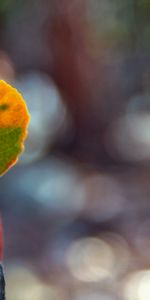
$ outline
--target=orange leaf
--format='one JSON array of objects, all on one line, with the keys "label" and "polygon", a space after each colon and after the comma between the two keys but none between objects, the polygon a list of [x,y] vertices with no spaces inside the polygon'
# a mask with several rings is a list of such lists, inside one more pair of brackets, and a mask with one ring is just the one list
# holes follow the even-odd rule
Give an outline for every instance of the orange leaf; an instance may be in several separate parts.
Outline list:
[{"label": "orange leaf", "polygon": [[27,133],[27,127],[29,120],[29,116],[27,108],[25,103],[20,93],[13,87],[2,80],[0,80],[0,175],[6,172],[10,167],[16,163],[18,156],[23,149],[23,143],[26,137]]}]

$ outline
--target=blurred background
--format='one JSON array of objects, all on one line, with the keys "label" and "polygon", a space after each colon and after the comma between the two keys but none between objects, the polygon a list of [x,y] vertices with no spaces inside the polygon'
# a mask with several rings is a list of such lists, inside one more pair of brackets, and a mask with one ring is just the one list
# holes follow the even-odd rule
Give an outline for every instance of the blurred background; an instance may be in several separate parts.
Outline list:
[{"label": "blurred background", "polygon": [[22,94],[27,103],[31,117],[29,132],[24,154],[19,158],[19,163],[0,179],[0,209],[3,219],[5,240],[4,259],[7,287],[7,300],[149,300],[150,294],[150,0],[19,0],[0,0],[0,77],[14,85]]}]

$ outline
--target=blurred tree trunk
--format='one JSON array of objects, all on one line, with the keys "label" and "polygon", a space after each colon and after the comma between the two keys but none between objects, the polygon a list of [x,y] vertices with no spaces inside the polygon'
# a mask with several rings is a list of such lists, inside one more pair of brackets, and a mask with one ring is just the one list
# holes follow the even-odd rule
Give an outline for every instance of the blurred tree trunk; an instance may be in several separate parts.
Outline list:
[{"label": "blurred tree trunk", "polygon": [[71,1],[67,0],[62,0],[60,1],[54,1],[54,13],[50,20],[49,31],[49,40],[50,48],[52,52],[53,62],[52,74],[57,84],[62,91],[75,120],[77,147],[81,147],[79,152],[83,152],[81,148],[87,148],[83,150],[85,155],[97,150],[97,154],[99,157],[102,150],[103,120],[104,122],[103,113],[104,98],[105,100],[108,93],[108,82],[106,78],[106,69],[102,61],[98,61],[92,57],[90,55],[88,51],[88,20],[86,15],[87,11],[85,0],[80,1],[76,0]]}]

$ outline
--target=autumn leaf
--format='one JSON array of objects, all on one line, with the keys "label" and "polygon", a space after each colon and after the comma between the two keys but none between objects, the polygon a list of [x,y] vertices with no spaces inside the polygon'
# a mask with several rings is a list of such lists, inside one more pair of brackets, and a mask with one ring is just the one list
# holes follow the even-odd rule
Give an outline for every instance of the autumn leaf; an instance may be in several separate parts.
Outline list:
[{"label": "autumn leaf", "polygon": [[2,80],[0,80],[0,176],[8,170],[11,166],[15,164],[17,160],[19,155],[23,149],[23,143],[26,137],[27,133],[27,127],[29,120],[29,116],[27,108],[25,103],[20,93],[13,87]]}]

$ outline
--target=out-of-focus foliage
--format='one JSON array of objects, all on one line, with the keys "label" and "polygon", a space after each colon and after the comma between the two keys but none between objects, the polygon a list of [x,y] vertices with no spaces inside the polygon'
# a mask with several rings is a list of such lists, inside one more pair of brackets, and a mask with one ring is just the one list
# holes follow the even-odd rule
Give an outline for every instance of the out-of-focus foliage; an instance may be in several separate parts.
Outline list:
[{"label": "out-of-focus foliage", "polygon": [[1,13],[5,13],[8,9],[11,4],[12,4],[12,0],[8,0],[4,1],[6,0],[1,0],[0,3],[0,11]]},{"label": "out-of-focus foliage", "polygon": [[7,280],[7,299],[58,300],[149,300],[150,290],[150,134],[150,19],[150,2],[146,0],[59,0],[17,1],[2,2],[6,9],[1,9],[0,36],[0,76],[17,88],[23,95],[26,100],[31,116],[28,139],[26,140],[25,151],[15,168],[11,169],[0,181],[0,207],[4,221],[5,245],[5,261]]}]

